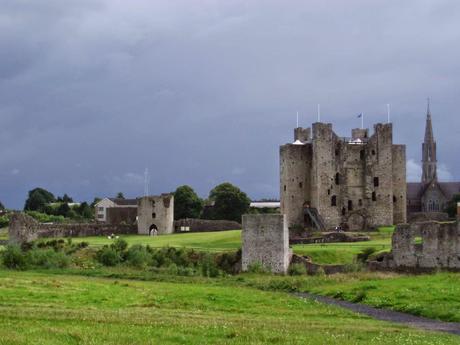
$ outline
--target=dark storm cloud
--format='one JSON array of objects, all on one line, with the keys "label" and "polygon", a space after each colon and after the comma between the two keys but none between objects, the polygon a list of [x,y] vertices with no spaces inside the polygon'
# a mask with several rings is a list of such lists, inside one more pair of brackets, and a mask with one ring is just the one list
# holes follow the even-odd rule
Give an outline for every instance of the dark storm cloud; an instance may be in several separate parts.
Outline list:
[{"label": "dark storm cloud", "polygon": [[291,140],[296,111],[301,112],[301,125],[306,126],[316,120],[316,104],[321,103],[323,121],[332,122],[338,135],[348,135],[351,128],[359,125],[356,114],[364,111],[366,125],[386,120],[386,103],[391,103],[396,142],[408,144],[408,177],[417,179],[424,128],[425,98],[430,95],[442,176],[460,179],[460,164],[455,158],[460,121],[457,115],[460,65],[460,4],[456,1],[184,1],[0,1],[0,199],[10,207],[22,207],[27,190],[40,185],[58,194],[66,192],[81,200],[123,192],[134,197],[142,193],[144,168],[149,167],[151,178],[150,190],[155,193],[173,190],[179,184],[191,184],[204,196],[217,183],[228,180],[239,185],[254,198],[278,196],[278,145]]}]

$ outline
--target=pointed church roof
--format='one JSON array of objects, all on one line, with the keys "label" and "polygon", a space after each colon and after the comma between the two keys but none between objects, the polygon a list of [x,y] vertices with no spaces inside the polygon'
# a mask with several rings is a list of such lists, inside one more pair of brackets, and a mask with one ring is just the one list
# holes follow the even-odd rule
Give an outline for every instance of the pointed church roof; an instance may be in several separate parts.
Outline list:
[{"label": "pointed church roof", "polygon": [[427,116],[426,121],[425,136],[424,141],[426,144],[429,143],[433,143],[434,141],[434,137],[433,132],[431,115],[430,104],[430,100],[428,97],[427,102]]}]

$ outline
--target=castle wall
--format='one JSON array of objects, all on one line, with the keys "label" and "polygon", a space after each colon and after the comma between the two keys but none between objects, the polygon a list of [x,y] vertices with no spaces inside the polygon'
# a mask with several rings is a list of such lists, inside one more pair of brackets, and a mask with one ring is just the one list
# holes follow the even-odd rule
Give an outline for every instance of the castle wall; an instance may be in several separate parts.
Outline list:
[{"label": "castle wall", "polygon": [[243,229],[242,234],[242,270],[247,271],[253,264],[260,264],[274,273],[286,273],[290,262],[291,254],[289,247],[289,238],[287,224],[285,215],[279,214],[262,214],[258,215],[243,215],[242,220]]},{"label": "castle wall", "polygon": [[406,151],[404,145],[393,145],[392,150],[392,164],[393,202],[393,224],[406,223],[407,219],[407,194],[406,171]]},{"label": "castle wall", "polygon": [[303,210],[304,203],[311,200],[310,193],[311,148],[311,144],[301,145],[286,144],[280,147],[280,195],[281,199],[280,208],[281,213],[286,215],[289,226],[302,225],[304,221]]},{"label": "castle wall", "polygon": [[174,196],[171,194],[164,194],[160,196],[147,196],[138,199],[138,234],[145,234],[149,235],[152,229],[156,228],[158,234],[170,234],[174,232]]},{"label": "castle wall", "polygon": [[[388,225],[393,225],[393,183],[392,154],[392,124],[376,124],[374,127],[374,135],[370,138],[367,149],[368,154],[367,156],[366,177],[367,193],[370,194],[370,210],[369,225],[373,226]],[[374,182],[374,178],[378,178],[378,187]],[[372,193],[375,193],[375,201]]]},{"label": "castle wall", "polygon": [[[332,129],[332,124],[314,123],[313,125],[312,156],[311,183],[311,194],[312,196],[311,205],[316,208],[325,221],[326,227],[332,227],[340,224],[341,214],[340,216],[339,206],[335,206],[331,206],[331,195],[337,195],[337,205],[339,205],[343,192],[341,182],[338,186],[335,182],[335,177],[341,164],[341,143],[339,139]],[[341,180],[344,179],[341,174]]]},{"label": "castle wall", "polygon": [[[286,214],[288,226],[305,224],[303,209],[305,204],[317,208],[328,229],[345,223],[352,230],[360,230],[368,226],[392,225],[395,221],[401,223],[406,221],[406,197],[405,146],[392,144],[392,124],[378,124],[374,126],[374,134],[369,138],[367,129],[352,129],[352,139],[340,138],[333,132],[331,124],[313,123],[311,141],[305,145],[285,145],[280,148],[281,213]],[[301,180],[307,188],[299,188]]]}]

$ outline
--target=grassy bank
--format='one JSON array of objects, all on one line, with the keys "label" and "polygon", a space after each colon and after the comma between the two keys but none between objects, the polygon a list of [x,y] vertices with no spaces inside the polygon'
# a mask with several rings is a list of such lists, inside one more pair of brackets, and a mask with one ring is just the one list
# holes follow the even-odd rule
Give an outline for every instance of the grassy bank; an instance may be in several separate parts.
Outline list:
[{"label": "grassy bank", "polygon": [[149,282],[94,278],[63,275],[56,276],[33,272],[0,271],[0,344],[215,344],[411,344],[458,344],[458,337],[418,331],[370,319],[338,308],[296,298],[283,293],[261,291],[248,287],[231,285],[225,286],[218,280],[185,283],[173,282]]},{"label": "grassy bank", "polygon": [[277,290],[307,292],[333,297],[339,299],[362,303],[381,308],[385,308],[404,312],[419,316],[448,321],[460,322],[460,273],[444,273],[420,275],[404,275],[389,273],[358,272],[358,273],[339,274],[327,276],[290,277],[274,276],[248,275],[243,278],[246,285],[269,290]]},{"label": "grassy bank", "polygon": [[[138,244],[149,245],[155,248],[168,246],[173,247],[182,247],[215,252],[238,250],[241,246],[241,230],[234,230],[232,231],[209,232],[203,233],[190,233],[155,236],[131,235],[122,235],[119,237],[126,240],[129,245]],[[366,248],[373,247],[378,251],[386,251],[390,249],[391,245],[391,236],[393,229],[391,226],[386,228],[380,228],[378,232],[371,233],[371,241],[347,243],[336,243],[316,244],[294,245],[292,250],[297,254],[310,256],[314,262],[325,264],[344,264],[353,262],[357,254]],[[99,237],[83,237],[73,238],[74,242],[79,242],[83,241],[88,242],[90,246],[97,247],[113,243],[113,240],[106,237],[98,236]]]}]

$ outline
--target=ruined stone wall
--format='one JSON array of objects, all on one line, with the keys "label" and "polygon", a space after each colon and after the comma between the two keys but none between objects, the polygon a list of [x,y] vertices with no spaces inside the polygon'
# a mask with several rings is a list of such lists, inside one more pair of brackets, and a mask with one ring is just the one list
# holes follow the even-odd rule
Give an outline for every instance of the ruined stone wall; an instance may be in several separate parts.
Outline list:
[{"label": "ruined stone wall", "polygon": [[9,242],[18,244],[35,240],[39,238],[50,237],[74,237],[97,236],[107,236],[113,234],[137,234],[137,227],[134,225],[114,225],[102,223],[40,223],[31,217],[23,213],[16,213],[11,216],[9,230]]},{"label": "ruined stone wall", "polygon": [[393,204],[393,224],[397,224],[406,223],[407,219],[407,194],[406,171],[406,149],[404,145],[393,145],[392,150],[392,167],[393,173],[392,180],[393,186],[392,190]]},{"label": "ruined stone wall", "polygon": [[431,221],[439,221],[444,222],[449,220],[449,216],[447,213],[441,212],[412,212],[408,217],[407,221],[410,223],[424,222]]},{"label": "ruined stone wall", "polygon": [[[392,242],[392,258],[387,263],[388,267],[398,268],[411,267],[425,269],[443,268],[456,269],[460,269],[460,227],[458,222],[441,223],[439,222],[432,221],[420,223],[398,225],[393,235]],[[420,238],[421,243],[417,243],[417,238]]]},{"label": "ruined stone wall", "polygon": [[170,234],[174,232],[174,196],[171,194],[163,194],[160,196],[147,196],[138,199],[138,234],[150,234],[152,230],[156,229],[158,234]]},{"label": "ruined stone wall", "polygon": [[259,215],[243,215],[242,220],[243,224],[242,239],[242,270],[247,271],[251,265],[258,263],[262,265],[274,273],[286,273],[290,262],[291,254],[289,247],[289,237],[286,219],[284,215],[276,214],[261,214]]},{"label": "ruined stone wall", "polygon": [[188,231],[193,232],[205,232],[216,231],[237,230],[242,228],[238,222],[225,220],[217,220],[195,219],[191,219],[181,219],[174,222],[174,227],[176,232],[181,232],[181,227],[189,227]]},{"label": "ruined stone wall", "polygon": [[280,147],[280,198],[281,196],[280,209],[281,213],[286,215],[289,226],[302,225],[304,221],[303,210],[303,205],[311,200],[310,192],[311,184],[310,179],[311,161],[311,144],[301,145],[286,144]]}]

